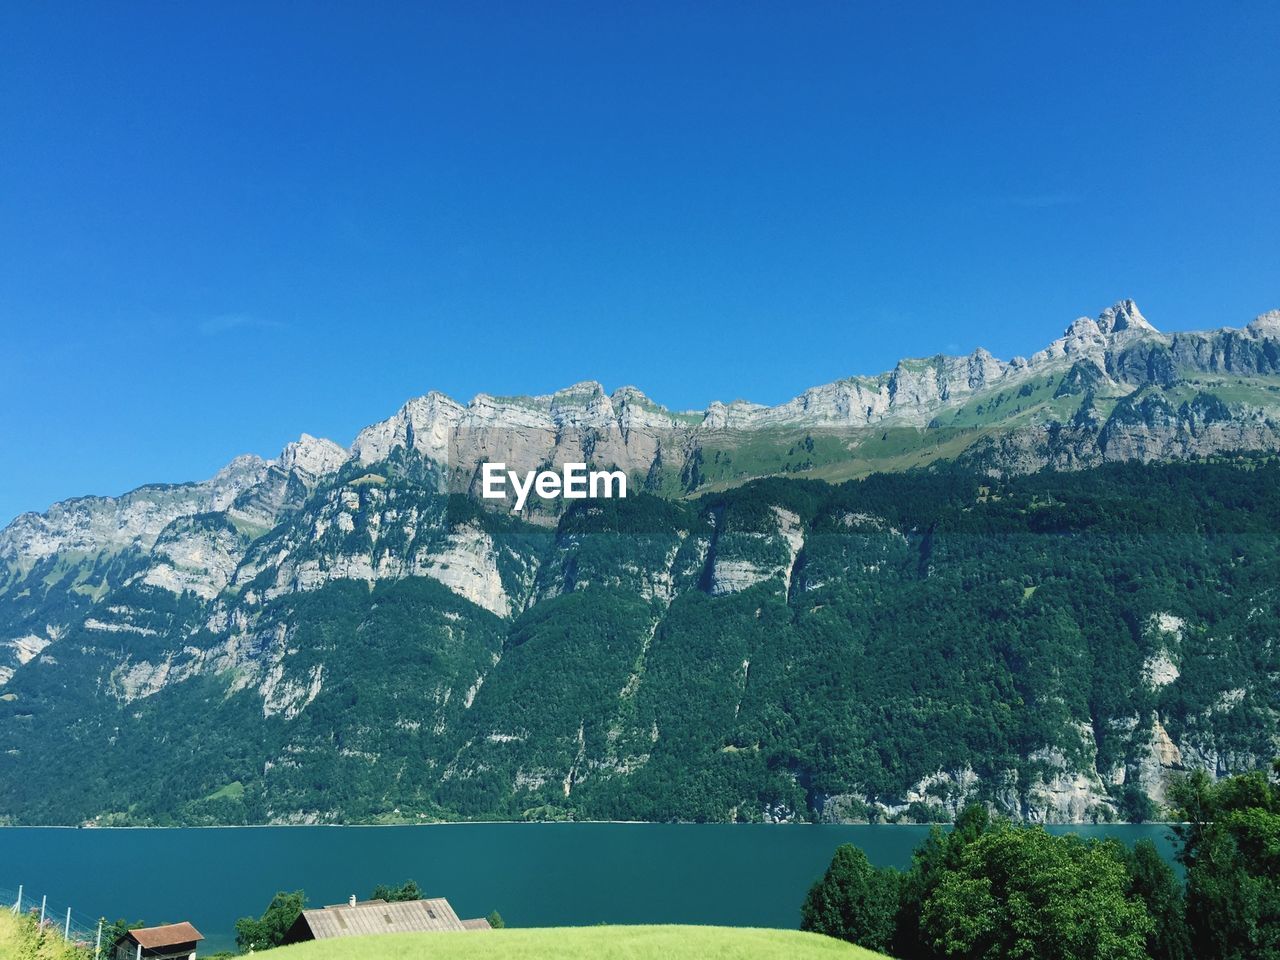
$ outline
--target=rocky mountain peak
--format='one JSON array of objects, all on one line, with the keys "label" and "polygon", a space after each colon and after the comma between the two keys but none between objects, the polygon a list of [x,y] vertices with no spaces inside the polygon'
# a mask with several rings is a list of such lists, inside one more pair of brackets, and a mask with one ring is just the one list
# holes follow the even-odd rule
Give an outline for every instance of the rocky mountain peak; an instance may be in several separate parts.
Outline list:
[{"label": "rocky mountain peak", "polygon": [[1095,318],[1081,317],[1072,322],[1064,333],[1064,339],[1070,341],[1078,341],[1113,337],[1120,334],[1158,334],[1157,330],[1143,315],[1132,299],[1124,299],[1105,309]]},{"label": "rocky mountain peak", "polygon": [[[679,418],[666,408],[652,400],[638,388],[628,385],[616,389],[610,396],[611,403],[618,417],[621,428],[626,433],[635,428],[657,430],[670,430],[675,426]],[[697,411],[696,415],[701,416],[703,411]]]},{"label": "rocky mountain peak", "polygon": [[[392,416],[361,431],[347,451],[332,441],[304,434],[270,462],[251,455],[236,458],[209,480],[196,484],[145,487],[123,497],[68,501],[43,514],[19,518],[0,540],[7,556],[40,557],[64,548],[88,551],[151,543],[165,524],[186,513],[236,509],[256,525],[274,521],[293,501],[281,474],[296,476],[308,490],[353,458],[362,464],[380,463],[401,447],[468,475],[478,463],[491,460],[525,464],[594,460],[648,473],[656,463],[675,471],[715,432],[821,429],[858,430],[888,424],[925,429],[973,401],[972,417],[1004,414],[978,397],[1008,389],[1022,394],[1007,410],[1016,412],[1038,377],[1054,377],[1085,360],[1119,387],[1151,383],[1170,384],[1182,369],[1260,375],[1280,372],[1274,343],[1280,342],[1280,310],[1261,315],[1245,328],[1170,335],[1158,333],[1131,299],[1122,299],[1093,318],[1077,318],[1061,337],[1028,359],[1001,360],[980,347],[967,356],[906,359],[878,376],[854,376],[811,388],[784,403],[767,406],[741,400],[711,403],[705,411],[673,413],[630,385],[608,393],[598,381],[586,380],[540,396],[495,396],[481,393],[465,405],[435,390],[409,400]],[[1271,427],[1246,428],[1241,420],[1230,432],[1222,425],[1210,439],[1195,439],[1196,449],[1270,447]],[[1259,410],[1269,406],[1270,395],[1260,394]]]},{"label": "rocky mountain peak", "polygon": [[557,400],[588,399],[604,396],[606,391],[600,382],[593,380],[587,380],[578,382],[554,392],[553,398]]},{"label": "rocky mountain peak", "polygon": [[1080,317],[1073,321],[1064,332],[1064,340],[1080,340],[1100,337],[1103,333],[1094,318]]},{"label": "rocky mountain peak", "polygon": [[1098,329],[1106,336],[1128,331],[1138,331],[1150,333],[1159,332],[1144,317],[1132,299],[1125,299],[1102,311],[1097,320]]},{"label": "rocky mountain peak", "polygon": [[385,459],[398,446],[438,455],[446,448],[448,427],[461,416],[466,408],[442,393],[433,391],[410,400],[392,417],[367,427],[358,434],[352,445],[351,454],[362,463],[370,463]]},{"label": "rocky mountain peak", "polygon": [[213,476],[212,481],[217,482],[223,482],[247,476],[257,477],[265,471],[267,463],[263,458],[255,454],[242,454],[234,457]]},{"label": "rocky mountain peak", "polygon": [[298,440],[286,445],[277,460],[282,469],[300,474],[307,478],[312,479],[335,472],[349,459],[350,455],[346,449],[330,440],[303,433]]},{"label": "rocky mountain peak", "polygon": [[642,391],[633,385],[626,385],[616,389],[611,395],[611,399],[616,406],[634,404],[644,406],[659,406]]},{"label": "rocky mountain peak", "polygon": [[1251,335],[1258,339],[1271,338],[1280,338],[1280,310],[1273,310],[1262,314],[1249,323],[1246,329]]}]

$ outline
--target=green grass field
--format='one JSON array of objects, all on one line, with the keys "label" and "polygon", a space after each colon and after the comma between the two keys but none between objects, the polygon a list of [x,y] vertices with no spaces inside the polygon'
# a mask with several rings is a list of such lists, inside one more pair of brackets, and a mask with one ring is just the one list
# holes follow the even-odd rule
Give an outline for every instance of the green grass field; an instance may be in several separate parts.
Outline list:
[{"label": "green grass field", "polygon": [[37,931],[35,921],[29,917],[16,917],[6,908],[0,908],[0,958],[19,960],[84,960],[85,954],[69,945],[63,940],[59,929],[48,929],[42,934]]},{"label": "green grass field", "polygon": [[699,926],[600,926],[572,928],[508,929],[486,932],[407,934],[393,934],[309,942],[265,952],[272,960],[442,960],[874,960],[883,956],[837,940],[797,931]]}]

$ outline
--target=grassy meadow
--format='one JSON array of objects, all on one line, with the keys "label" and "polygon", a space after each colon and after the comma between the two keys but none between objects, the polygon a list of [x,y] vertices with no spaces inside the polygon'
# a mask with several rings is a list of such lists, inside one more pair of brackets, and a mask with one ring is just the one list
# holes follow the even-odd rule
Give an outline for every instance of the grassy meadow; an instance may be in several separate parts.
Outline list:
[{"label": "grassy meadow", "polygon": [[883,956],[837,940],[814,934],[786,930],[669,925],[665,926],[606,926],[559,928],[505,929],[479,933],[390,934],[303,943],[268,951],[271,960],[408,960],[429,955],[433,960],[874,960]]}]

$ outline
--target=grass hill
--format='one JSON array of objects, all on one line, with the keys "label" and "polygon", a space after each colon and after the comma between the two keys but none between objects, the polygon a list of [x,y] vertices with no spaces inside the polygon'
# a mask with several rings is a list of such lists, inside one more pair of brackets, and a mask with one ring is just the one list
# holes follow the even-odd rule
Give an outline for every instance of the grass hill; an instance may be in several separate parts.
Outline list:
[{"label": "grass hill", "polygon": [[20,960],[84,960],[85,954],[62,939],[60,930],[50,929],[42,934],[38,932],[35,920],[27,916],[14,916],[6,907],[0,910],[0,958]]},{"label": "grass hill", "polygon": [[476,934],[394,934],[303,943],[266,952],[271,960],[407,960],[428,954],[435,960],[577,960],[814,960],[875,960],[883,955],[820,935],[784,930],[669,925],[665,926],[604,926],[573,928],[508,929]]},{"label": "grass hill", "polygon": [[[786,930],[667,925],[663,926],[609,926],[498,930],[481,934],[391,934],[304,943],[261,953],[270,960],[408,960],[426,955],[436,960],[670,960],[878,960],[882,955],[830,938],[814,934]],[[0,957],[28,960],[85,960],[86,953],[66,943],[55,929],[39,935],[33,920],[0,909]]]}]

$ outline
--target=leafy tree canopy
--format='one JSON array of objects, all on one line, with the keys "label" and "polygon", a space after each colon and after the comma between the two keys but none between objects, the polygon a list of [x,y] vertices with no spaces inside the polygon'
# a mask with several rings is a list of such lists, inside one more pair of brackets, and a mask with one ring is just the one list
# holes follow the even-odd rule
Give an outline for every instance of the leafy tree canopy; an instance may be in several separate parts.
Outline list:
[{"label": "leafy tree canopy", "polygon": [[399,886],[380,884],[374,888],[370,899],[381,900],[390,902],[410,901],[424,899],[424,895],[418,884],[414,880],[410,879]]},{"label": "leafy tree canopy", "polygon": [[303,890],[290,892],[277,892],[260,918],[242,917],[235,924],[237,945],[241,951],[262,950],[277,946],[283,942],[285,935],[305,907],[306,899]]},{"label": "leafy tree canopy", "polygon": [[838,848],[823,878],[811,888],[802,908],[802,929],[845,940],[873,950],[886,950],[892,941],[901,875],[897,871],[873,867],[861,849],[851,844],[844,844]]},{"label": "leafy tree canopy", "polygon": [[[1170,794],[1185,825],[1179,829],[1183,843],[1180,859],[1186,868],[1188,922],[1195,955],[1223,960],[1277,960],[1280,956],[1280,787],[1262,770],[1213,783],[1204,771],[1197,771],[1173,788]],[[1280,761],[1275,763],[1275,772],[1280,774]]]},{"label": "leafy tree canopy", "polygon": [[948,873],[924,905],[921,928],[926,939],[942,956],[999,960],[1142,960],[1146,955],[1146,940],[1154,926],[1144,901],[1128,896],[1129,878],[1122,849],[1112,842],[1087,842],[1073,835],[1056,837],[1039,828],[1003,826],[986,833],[965,848],[959,869]]}]

